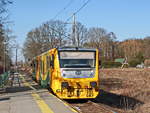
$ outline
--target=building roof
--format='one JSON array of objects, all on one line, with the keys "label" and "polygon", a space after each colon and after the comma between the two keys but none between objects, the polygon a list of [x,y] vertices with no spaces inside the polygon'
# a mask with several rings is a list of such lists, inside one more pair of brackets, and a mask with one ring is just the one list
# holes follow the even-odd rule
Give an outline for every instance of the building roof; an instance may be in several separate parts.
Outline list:
[{"label": "building roof", "polygon": [[118,58],[114,60],[116,61],[114,62],[117,62],[124,63],[125,59],[126,58]]}]

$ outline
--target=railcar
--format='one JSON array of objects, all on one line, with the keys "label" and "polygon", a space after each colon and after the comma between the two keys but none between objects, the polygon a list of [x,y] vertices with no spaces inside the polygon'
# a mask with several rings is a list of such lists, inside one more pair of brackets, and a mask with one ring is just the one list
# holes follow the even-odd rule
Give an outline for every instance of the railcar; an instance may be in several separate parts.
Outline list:
[{"label": "railcar", "polygon": [[99,92],[99,53],[97,49],[93,49],[77,48],[78,47],[71,48],[65,47],[63,48],[55,48],[48,51],[34,58],[32,62],[33,72],[33,77],[40,85],[44,87],[47,86],[52,90],[54,94],[60,98],[65,99],[85,99],[96,98]]}]

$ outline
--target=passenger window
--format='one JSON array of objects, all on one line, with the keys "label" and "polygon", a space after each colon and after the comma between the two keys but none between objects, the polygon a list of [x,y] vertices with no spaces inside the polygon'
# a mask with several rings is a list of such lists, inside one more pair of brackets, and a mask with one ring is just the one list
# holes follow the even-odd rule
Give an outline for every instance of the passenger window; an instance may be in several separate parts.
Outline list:
[{"label": "passenger window", "polygon": [[43,73],[43,75],[45,71],[44,66],[45,68],[44,63],[44,61],[42,61],[42,65],[43,69],[42,67],[43,71],[42,69]]},{"label": "passenger window", "polygon": [[40,68],[42,74],[43,72],[43,61],[41,59],[40,64]]},{"label": "passenger window", "polygon": [[36,60],[36,68],[38,68],[38,60]]},{"label": "passenger window", "polygon": [[48,55],[47,57],[47,69],[51,68],[50,67],[50,59]]},{"label": "passenger window", "polygon": [[54,67],[54,55],[51,56],[50,67],[51,65],[53,69]]}]

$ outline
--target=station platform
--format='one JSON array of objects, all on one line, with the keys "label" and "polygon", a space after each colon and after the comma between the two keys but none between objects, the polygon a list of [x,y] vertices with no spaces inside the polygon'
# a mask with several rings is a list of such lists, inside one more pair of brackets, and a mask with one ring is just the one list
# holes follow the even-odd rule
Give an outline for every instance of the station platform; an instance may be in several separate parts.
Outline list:
[{"label": "station platform", "polygon": [[18,76],[14,77],[14,80],[12,86],[6,89],[7,90],[3,93],[0,93],[0,113],[78,113],[76,110],[71,107],[66,103],[58,98],[52,94],[46,89],[44,89],[40,88],[37,84],[28,77],[25,75],[23,75],[19,74]]}]

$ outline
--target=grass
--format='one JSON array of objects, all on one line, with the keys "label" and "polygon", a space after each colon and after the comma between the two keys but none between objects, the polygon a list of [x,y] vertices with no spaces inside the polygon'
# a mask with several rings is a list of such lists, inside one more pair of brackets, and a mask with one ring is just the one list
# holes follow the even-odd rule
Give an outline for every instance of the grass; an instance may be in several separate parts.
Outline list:
[{"label": "grass", "polygon": [[[124,95],[125,96],[121,99],[120,100],[120,105],[121,103],[123,107],[124,105],[124,111],[131,113],[150,113],[150,69],[139,69],[131,68],[119,69],[115,68],[117,69],[101,69],[100,72],[101,83],[100,86],[102,89],[112,93],[120,95]],[[125,97],[131,97],[143,103],[143,104],[136,103]]]}]

